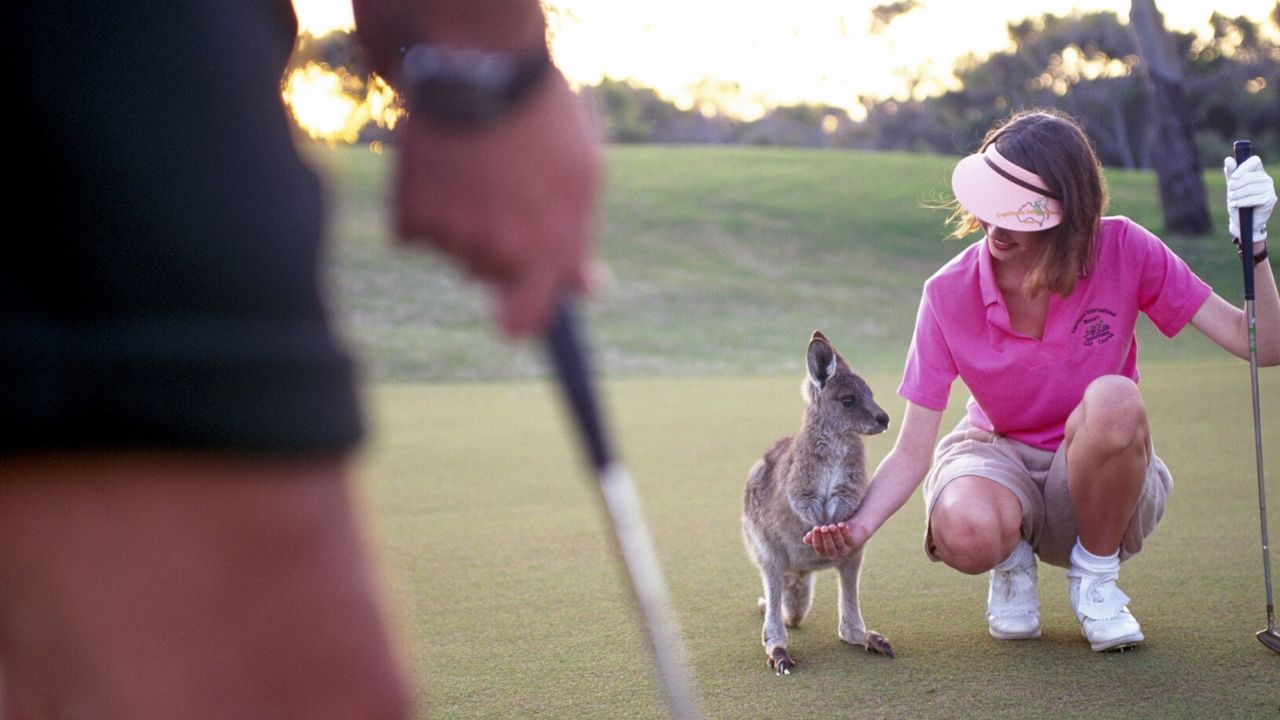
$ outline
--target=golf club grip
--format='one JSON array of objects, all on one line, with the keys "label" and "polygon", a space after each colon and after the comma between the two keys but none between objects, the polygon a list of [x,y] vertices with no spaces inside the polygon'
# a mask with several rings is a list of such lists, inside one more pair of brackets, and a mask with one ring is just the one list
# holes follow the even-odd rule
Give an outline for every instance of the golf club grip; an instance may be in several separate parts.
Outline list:
[{"label": "golf club grip", "polygon": [[[1253,207],[1238,207],[1240,234],[1240,244],[1244,284],[1244,295],[1246,300],[1255,300],[1253,245]],[[1239,140],[1233,144],[1234,156],[1237,166],[1245,162],[1252,154],[1251,140]]]},{"label": "golf club grip", "polygon": [[547,336],[547,346],[567,401],[583,438],[593,469],[598,473],[610,463],[612,456],[604,430],[592,380],[592,374],[585,349],[581,341],[576,316],[571,301],[565,299],[557,310]]}]

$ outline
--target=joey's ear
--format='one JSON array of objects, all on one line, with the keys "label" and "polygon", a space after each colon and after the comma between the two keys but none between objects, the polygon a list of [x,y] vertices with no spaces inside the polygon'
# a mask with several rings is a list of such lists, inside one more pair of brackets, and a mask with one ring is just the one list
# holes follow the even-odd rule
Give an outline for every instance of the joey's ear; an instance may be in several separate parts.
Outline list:
[{"label": "joey's ear", "polygon": [[807,354],[807,364],[809,379],[816,390],[821,391],[836,369],[836,352],[830,343],[820,333],[816,332],[809,344]]},{"label": "joey's ear", "polygon": [[815,329],[811,337],[811,341],[819,339],[823,340],[827,340],[826,335],[819,330]]}]

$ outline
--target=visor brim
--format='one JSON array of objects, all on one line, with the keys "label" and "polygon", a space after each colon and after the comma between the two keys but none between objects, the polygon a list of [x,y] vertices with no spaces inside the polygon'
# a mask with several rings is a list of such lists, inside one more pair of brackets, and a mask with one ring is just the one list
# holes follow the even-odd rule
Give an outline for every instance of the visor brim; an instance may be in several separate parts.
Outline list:
[{"label": "visor brim", "polygon": [[980,153],[968,156],[957,164],[952,177],[952,190],[958,202],[972,215],[985,223],[1008,230],[1034,232],[1055,227],[1062,222],[1062,203],[1056,199],[1018,184],[1004,177],[989,165],[985,156]]}]

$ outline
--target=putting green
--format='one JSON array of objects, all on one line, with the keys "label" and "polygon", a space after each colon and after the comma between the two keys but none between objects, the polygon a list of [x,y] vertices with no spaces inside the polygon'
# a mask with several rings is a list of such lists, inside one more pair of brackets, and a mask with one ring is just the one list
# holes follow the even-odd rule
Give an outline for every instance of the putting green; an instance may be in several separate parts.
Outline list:
[{"label": "putting green", "polygon": [[[921,505],[917,496],[871,541],[863,574],[863,610],[869,626],[889,637],[899,657],[892,662],[844,645],[836,638],[835,580],[820,576],[813,614],[790,637],[799,670],[783,679],[769,673],[759,641],[758,581],[740,543],[739,506],[744,472],[771,441],[799,427],[799,375],[755,378],[637,379],[608,382],[605,393],[621,449],[638,483],[670,583],[702,700],[709,717],[824,716],[871,718],[1276,717],[1280,710],[1280,659],[1252,638],[1265,619],[1247,364],[1226,359],[1146,362],[1142,384],[1158,450],[1174,471],[1176,486],[1166,517],[1142,554],[1125,565],[1121,580],[1149,640],[1138,651],[1115,656],[1090,653],[1066,605],[1064,571],[1042,566],[1043,640],[1001,643],[985,635],[985,576],[965,576],[925,560],[920,549]],[[408,653],[423,684],[424,716],[455,718],[662,718],[636,621],[605,538],[602,518],[553,388],[540,380],[489,384],[378,385],[369,395],[376,431],[363,463],[365,501]],[[1264,440],[1280,473],[1280,372],[1263,369]],[[867,378],[894,419],[902,417],[893,374]],[[1280,485],[1271,481],[1271,532],[1280,536]],[[873,463],[889,449],[895,430],[868,441]],[[950,412],[956,416],[962,399],[959,389]]]}]

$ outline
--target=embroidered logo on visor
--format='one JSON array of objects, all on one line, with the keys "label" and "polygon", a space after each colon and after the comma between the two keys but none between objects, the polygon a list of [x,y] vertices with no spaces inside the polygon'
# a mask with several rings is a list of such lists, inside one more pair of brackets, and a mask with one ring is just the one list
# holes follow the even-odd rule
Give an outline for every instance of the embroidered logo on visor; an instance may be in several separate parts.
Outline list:
[{"label": "embroidered logo on visor", "polygon": [[996,214],[1001,218],[1013,218],[1022,225],[1043,227],[1056,213],[1043,198],[1034,201],[1025,203],[1015,211],[1004,211]]}]

